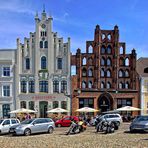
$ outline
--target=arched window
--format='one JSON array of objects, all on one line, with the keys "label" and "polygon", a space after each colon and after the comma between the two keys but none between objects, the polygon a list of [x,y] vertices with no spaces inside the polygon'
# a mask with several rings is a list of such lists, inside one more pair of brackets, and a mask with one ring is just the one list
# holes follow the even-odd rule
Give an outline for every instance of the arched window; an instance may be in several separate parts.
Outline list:
[{"label": "arched window", "polygon": [[92,81],[89,81],[88,84],[88,88],[92,88]]},{"label": "arched window", "polygon": [[41,69],[46,69],[46,58],[47,57],[43,56],[41,58]]},{"label": "arched window", "polygon": [[104,66],[105,64],[105,58],[103,56],[101,59],[101,66]]},{"label": "arched window", "polygon": [[124,61],[123,57],[120,57],[119,64],[120,62],[120,66],[124,66]]},{"label": "arched window", "polygon": [[125,77],[129,77],[129,70],[126,70],[125,73]]},{"label": "arched window", "polygon": [[109,58],[107,58],[107,66],[111,66],[111,59]]},{"label": "arched window", "polygon": [[107,53],[110,54],[111,54],[111,48],[110,44],[107,48]]},{"label": "arched window", "polygon": [[84,56],[82,63],[84,65],[86,65],[86,58]]},{"label": "arched window", "polygon": [[20,104],[21,109],[22,108],[26,108],[26,101],[21,101]]},{"label": "arched window", "polygon": [[61,108],[63,109],[67,109],[67,102],[65,101],[61,101]]},{"label": "arched window", "polygon": [[40,48],[43,48],[43,41],[40,41]]},{"label": "arched window", "polygon": [[101,82],[101,88],[105,88],[104,82]]},{"label": "arched window", "polygon": [[109,33],[107,37],[109,41],[110,39],[111,41],[111,35]]},{"label": "arched window", "polygon": [[101,54],[104,54],[105,52],[105,47],[103,45],[101,48]]},{"label": "arched window", "polygon": [[89,46],[88,51],[88,53],[93,53],[93,49],[92,46]]},{"label": "arched window", "polygon": [[90,67],[88,71],[88,76],[91,77],[93,76],[93,71]]},{"label": "arched window", "polygon": [[93,65],[93,61],[92,58],[89,58],[88,61],[89,65]]},{"label": "arched window", "polygon": [[29,104],[29,109],[34,110],[34,101],[30,101]]},{"label": "arched window", "polygon": [[122,89],[123,87],[123,83],[121,81],[119,84],[119,89]]},{"label": "arched window", "polygon": [[48,41],[45,41],[44,44],[44,48],[48,48]]},{"label": "arched window", "polygon": [[129,82],[126,82],[125,84],[125,88],[128,89],[129,89]]},{"label": "arched window", "polygon": [[123,70],[119,70],[119,77],[123,77],[124,75],[124,74]]},{"label": "arched window", "polygon": [[123,54],[123,47],[121,46],[119,50],[120,50],[120,54]]},{"label": "arched window", "polygon": [[87,76],[87,72],[85,68],[83,68],[82,71],[82,76],[86,77]]},{"label": "arched window", "polygon": [[86,82],[84,80],[82,83],[82,88],[86,88]]},{"label": "arched window", "polygon": [[102,34],[102,40],[106,39],[105,38],[105,34]]},{"label": "arched window", "polygon": [[111,87],[111,83],[109,82],[107,82],[106,88],[110,89]]},{"label": "arched window", "polygon": [[109,70],[107,70],[107,77],[111,77],[111,71]]},{"label": "arched window", "polygon": [[104,69],[101,69],[101,77],[104,77],[105,75]]},{"label": "arched window", "polygon": [[53,108],[58,108],[59,104],[59,102],[57,101],[53,101]]},{"label": "arched window", "polygon": [[125,60],[125,66],[129,66],[129,59],[127,57]]}]

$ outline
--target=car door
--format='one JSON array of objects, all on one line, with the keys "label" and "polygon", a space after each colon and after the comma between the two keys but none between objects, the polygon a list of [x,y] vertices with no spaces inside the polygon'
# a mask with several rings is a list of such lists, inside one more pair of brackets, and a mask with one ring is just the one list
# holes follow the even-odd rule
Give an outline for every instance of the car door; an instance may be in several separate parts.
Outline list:
[{"label": "car door", "polygon": [[34,120],[30,128],[31,128],[32,133],[37,133],[42,132],[43,128],[42,125],[42,120],[41,119],[37,119],[35,120]]},{"label": "car door", "polygon": [[62,126],[70,126],[71,122],[70,117],[67,117],[63,119],[62,122]]},{"label": "car door", "polygon": [[11,128],[11,124],[10,119],[7,119],[3,121],[2,126],[1,132],[4,133],[8,133],[9,131],[10,126]]}]

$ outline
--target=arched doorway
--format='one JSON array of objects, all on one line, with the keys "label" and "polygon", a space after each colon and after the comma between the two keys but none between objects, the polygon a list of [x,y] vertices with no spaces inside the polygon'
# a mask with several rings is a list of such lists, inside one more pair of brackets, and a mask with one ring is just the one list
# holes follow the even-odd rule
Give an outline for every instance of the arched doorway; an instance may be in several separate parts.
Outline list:
[{"label": "arched doorway", "polygon": [[39,103],[40,117],[45,118],[47,117],[47,112],[48,102],[46,101],[40,101]]},{"label": "arched doorway", "polygon": [[98,108],[99,108],[101,112],[105,112],[113,109],[113,100],[112,96],[108,93],[103,93],[98,99]]}]

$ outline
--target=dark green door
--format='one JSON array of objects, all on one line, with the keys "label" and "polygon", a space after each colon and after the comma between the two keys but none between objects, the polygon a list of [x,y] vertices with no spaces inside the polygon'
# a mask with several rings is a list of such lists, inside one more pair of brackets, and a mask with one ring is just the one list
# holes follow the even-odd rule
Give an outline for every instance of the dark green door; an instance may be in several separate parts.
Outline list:
[{"label": "dark green door", "polygon": [[47,110],[48,102],[46,101],[41,101],[39,102],[40,112],[40,117],[42,118],[46,118],[47,116]]},{"label": "dark green door", "polygon": [[3,107],[3,118],[9,118],[10,116],[9,111],[10,113],[10,105],[8,104],[3,104],[2,109]]}]

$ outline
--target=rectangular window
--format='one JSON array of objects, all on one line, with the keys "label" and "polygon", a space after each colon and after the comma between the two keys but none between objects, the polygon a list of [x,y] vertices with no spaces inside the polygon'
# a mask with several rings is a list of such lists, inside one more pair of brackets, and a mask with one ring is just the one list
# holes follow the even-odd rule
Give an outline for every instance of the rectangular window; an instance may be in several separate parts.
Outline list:
[{"label": "rectangular window", "polygon": [[59,92],[59,83],[56,79],[54,82],[53,80],[53,92]]},{"label": "rectangular window", "polygon": [[67,91],[67,81],[61,81],[61,92],[63,93]]},{"label": "rectangular window", "polygon": [[21,81],[21,91],[22,93],[26,93],[27,91],[27,82],[25,81]]},{"label": "rectangular window", "polygon": [[10,76],[10,67],[3,67],[3,76]]},{"label": "rectangular window", "polygon": [[79,99],[79,108],[85,107],[89,107],[94,108],[94,99],[84,98],[86,99]]},{"label": "rectangular window", "polygon": [[29,70],[30,68],[30,59],[28,58],[26,58],[26,69]]},{"label": "rectangular window", "polygon": [[29,93],[34,93],[35,91],[35,86],[34,81],[29,81]]},{"label": "rectangular window", "polygon": [[9,85],[5,85],[4,87],[3,85],[3,96],[10,96],[10,86]]},{"label": "rectangular window", "polygon": [[44,92],[48,93],[48,81],[40,81],[39,84],[39,90],[40,92]]},{"label": "rectangular window", "polygon": [[118,108],[126,106],[132,106],[132,99],[117,99],[117,108]]},{"label": "rectangular window", "polygon": [[58,69],[62,69],[62,58],[58,58],[58,64],[57,62],[58,66],[57,64]]}]

